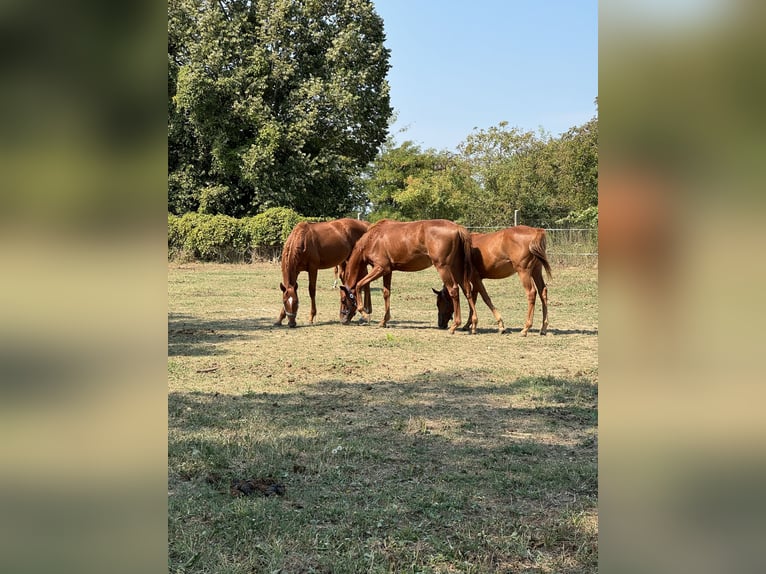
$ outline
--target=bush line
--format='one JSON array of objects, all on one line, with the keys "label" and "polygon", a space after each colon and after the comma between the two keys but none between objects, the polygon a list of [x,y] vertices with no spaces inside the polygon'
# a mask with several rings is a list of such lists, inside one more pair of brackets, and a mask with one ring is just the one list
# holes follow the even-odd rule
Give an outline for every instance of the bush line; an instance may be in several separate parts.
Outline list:
[{"label": "bush line", "polygon": [[301,221],[318,221],[322,219],[305,217],[288,208],[276,207],[251,217],[237,218],[224,215],[213,215],[190,212],[180,216],[168,214],[168,259],[172,261],[190,261],[194,260],[210,262],[235,263],[250,262],[260,260],[275,260],[280,256],[283,244],[294,227]]}]

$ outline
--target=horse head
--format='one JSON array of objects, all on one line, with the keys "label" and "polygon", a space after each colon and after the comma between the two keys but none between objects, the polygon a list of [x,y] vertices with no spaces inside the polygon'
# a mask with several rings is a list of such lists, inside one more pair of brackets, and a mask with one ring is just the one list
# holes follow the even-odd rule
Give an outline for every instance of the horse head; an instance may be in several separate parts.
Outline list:
[{"label": "horse head", "polygon": [[298,283],[296,282],[295,284],[286,286],[282,283],[280,283],[280,288],[283,294],[283,303],[285,314],[288,319],[288,327],[294,328],[297,325],[295,320],[297,313],[299,304],[297,292],[298,290]]},{"label": "horse head", "polygon": [[355,294],[354,293],[354,289],[350,289],[345,285],[340,285],[340,322],[343,324],[349,324],[356,312],[358,307],[358,302]]},{"label": "horse head", "polygon": [[454,310],[453,302],[445,285],[440,292],[432,288],[432,291],[437,295],[436,303],[438,314],[438,325],[439,329],[447,329],[449,321],[452,319]]}]

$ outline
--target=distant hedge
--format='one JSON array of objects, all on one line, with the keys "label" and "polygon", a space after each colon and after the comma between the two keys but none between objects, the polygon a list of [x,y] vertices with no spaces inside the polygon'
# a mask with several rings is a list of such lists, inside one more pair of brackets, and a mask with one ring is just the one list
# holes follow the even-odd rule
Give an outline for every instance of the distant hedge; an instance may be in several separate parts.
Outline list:
[{"label": "distant hedge", "polygon": [[290,209],[278,207],[270,209],[258,215],[239,219],[224,215],[210,215],[189,212],[181,216],[168,214],[168,260],[194,260],[220,262],[248,262],[260,259],[276,259],[281,254],[282,246],[295,225],[301,221],[316,221],[320,219],[304,217]]}]

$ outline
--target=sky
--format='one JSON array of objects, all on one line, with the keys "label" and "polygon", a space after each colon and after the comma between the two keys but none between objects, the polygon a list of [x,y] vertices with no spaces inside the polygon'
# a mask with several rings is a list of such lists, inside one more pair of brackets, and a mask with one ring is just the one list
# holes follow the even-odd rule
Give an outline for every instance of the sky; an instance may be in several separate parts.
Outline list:
[{"label": "sky", "polygon": [[487,129],[505,120],[512,127],[534,131],[542,129],[555,136],[588,121],[597,114],[594,101],[598,94],[598,1],[591,0],[374,0],[376,11],[383,18],[391,67],[388,77],[391,90],[391,104],[398,116],[390,131],[398,144],[410,140],[422,147],[453,151],[474,129]]}]

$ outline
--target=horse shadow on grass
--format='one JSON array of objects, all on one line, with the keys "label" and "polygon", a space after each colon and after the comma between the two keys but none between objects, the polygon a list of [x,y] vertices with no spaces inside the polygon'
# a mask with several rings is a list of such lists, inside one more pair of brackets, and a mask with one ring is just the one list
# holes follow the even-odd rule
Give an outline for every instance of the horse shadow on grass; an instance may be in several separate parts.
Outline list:
[{"label": "horse shadow on grass", "polygon": [[257,331],[273,328],[273,320],[269,321],[265,318],[241,319],[224,318],[218,319],[201,319],[192,315],[175,313],[169,313],[168,318],[168,356],[209,356],[223,354],[227,351],[220,349],[220,345],[234,340],[241,340],[253,338]]},{"label": "horse shadow on grass", "polygon": [[[586,335],[593,335],[598,336],[598,329],[561,329],[549,328],[547,333],[554,335],[573,335],[577,334]],[[533,332],[530,330],[530,334]],[[522,329],[518,329],[519,331]]]}]

